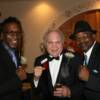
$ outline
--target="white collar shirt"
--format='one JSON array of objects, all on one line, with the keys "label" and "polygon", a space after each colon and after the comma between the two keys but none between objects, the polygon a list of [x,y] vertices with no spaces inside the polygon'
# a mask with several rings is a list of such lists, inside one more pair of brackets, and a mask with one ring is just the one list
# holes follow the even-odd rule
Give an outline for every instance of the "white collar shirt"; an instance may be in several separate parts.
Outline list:
[{"label": "white collar shirt", "polygon": [[60,55],[59,60],[53,59],[53,60],[49,62],[49,68],[51,76],[52,82],[53,87],[54,86],[56,82],[59,71],[62,59],[62,55]]},{"label": "white collar shirt", "polygon": [[96,40],[93,45],[91,47],[87,52],[84,52],[84,56],[85,54],[87,58],[86,60],[87,64],[88,64],[91,54],[91,53],[96,42]]}]

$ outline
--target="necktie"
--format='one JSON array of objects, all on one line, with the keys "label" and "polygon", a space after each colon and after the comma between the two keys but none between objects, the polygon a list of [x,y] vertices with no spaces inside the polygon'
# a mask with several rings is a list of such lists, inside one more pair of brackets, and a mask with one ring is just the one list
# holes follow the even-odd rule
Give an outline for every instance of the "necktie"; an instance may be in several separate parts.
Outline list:
[{"label": "necktie", "polygon": [[51,61],[55,59],[55,60],[59,60],[59,56],[57,57],[52,57],[48,56],[48,61]]},{"label": "necktie", "polygon": [[13,61],[17,68],[17,60],[15,55],[15,51],[11,50],[10,53]]},{"label": "necktie", "polygon": [[88,62],[87,61],[87,55],[84,55],[84,61],[83,65],[87,66]]}]

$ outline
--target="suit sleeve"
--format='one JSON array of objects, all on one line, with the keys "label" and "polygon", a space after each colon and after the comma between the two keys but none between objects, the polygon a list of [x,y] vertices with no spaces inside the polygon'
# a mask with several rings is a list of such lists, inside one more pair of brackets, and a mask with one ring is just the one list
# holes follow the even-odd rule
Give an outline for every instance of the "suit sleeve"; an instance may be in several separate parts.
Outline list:
[{"label": "suit sleeve", "polygon": [[91,90],[95,91],[100,92],[100,67],[99,70],[97,70],[95,69],[90,72],[89,80],[86,82],[86,87]]},{"label": "suit sleeve", "polygon": [[[17,88],[21,86],[20,85],[21,81],[19,79],[16,74],[14,75],[10,78],[8,79],[3,80],[5,81],[1,81],[0,85],[0,96],[7,94],[11,93],[9,92],[18,91],[16,90],[20,88]],[[3,77],[0,75],[0,79],[2,80]],[[0,72],[2,73],[1,70]],[[1,77],[2,77],[2,78],[1,79]]]},{"label": "suit sleeve", "polygon": [[[44,71],[40,78],[38,84],[38,86],[36,88],[33,82],[33,94],[36,95],[40,96],[45,94],[46,93],[47,95],[46,87],[44,81],[45,80],[44,75]],[[44,55],[37,57],[34,63],[34,66],[42,66],[41,63],[42,60],[46,58],[45,57]]]}]

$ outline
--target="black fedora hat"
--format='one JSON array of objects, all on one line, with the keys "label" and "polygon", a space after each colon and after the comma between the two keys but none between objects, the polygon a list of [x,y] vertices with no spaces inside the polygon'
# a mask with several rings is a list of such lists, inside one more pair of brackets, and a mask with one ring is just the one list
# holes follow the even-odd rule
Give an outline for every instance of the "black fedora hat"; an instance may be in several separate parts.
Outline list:
[{"label": "black fedora hat", "polygon": [[70,36],[69,38],[71,39],[75,39],[75,35],[80,32],[90,32],[92,34],[96,34],[96,30],[93,30],[87,21],[81,20],[77,22],[76,23],[74,29],[74,31]]}]

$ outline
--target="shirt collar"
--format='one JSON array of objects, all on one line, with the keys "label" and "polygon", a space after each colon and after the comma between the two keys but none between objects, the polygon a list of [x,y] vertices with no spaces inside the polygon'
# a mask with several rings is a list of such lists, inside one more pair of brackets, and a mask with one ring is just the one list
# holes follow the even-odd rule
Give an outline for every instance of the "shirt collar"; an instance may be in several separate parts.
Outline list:
[{"label": "shirt collar", "polygon": [[87,52],[84,52],[84,55],[90,55],[94,46],[96,42],[96,40],[91,47]]}]

